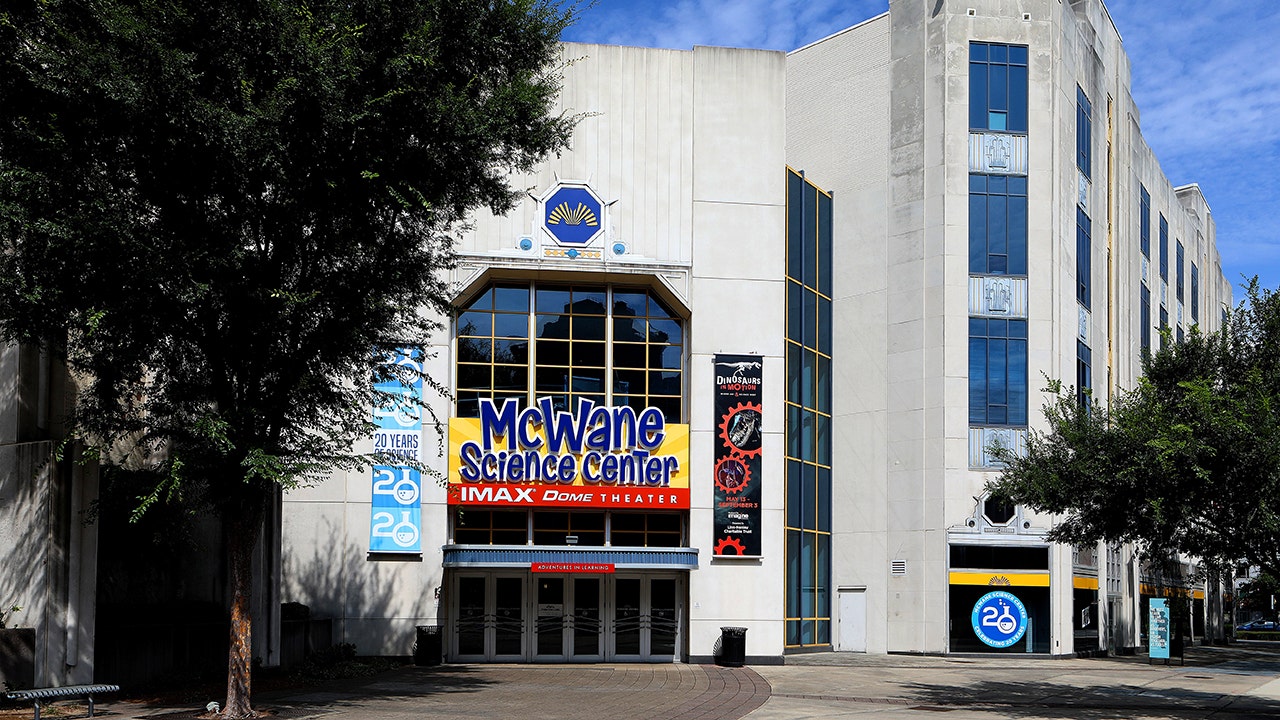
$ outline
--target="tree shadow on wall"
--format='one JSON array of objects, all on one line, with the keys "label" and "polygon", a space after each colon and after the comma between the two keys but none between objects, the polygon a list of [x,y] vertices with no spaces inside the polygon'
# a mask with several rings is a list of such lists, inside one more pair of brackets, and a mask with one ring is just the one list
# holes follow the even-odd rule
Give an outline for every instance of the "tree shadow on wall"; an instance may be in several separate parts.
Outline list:
[{"label": "tree shadow on wall", "polygon": [[[343,642],[353,634],[344,626],[349,622],[367,620],[393,622],[403,617],[393,614],[395,600],[404,583],[403,562],[378,563],[367,560],[367,549],[349,541],[341,526],[326,517],[321,531],[314,534],[310,548],[302,548],[309,556],[301,555],[286,548],[282,558],[281,595],[282,603],[296,602],[308,606],[313,619],[332,619],[334,623],[335,642]],[[392,655],[410,655],[413,637],[404,638],[384,638],[383,646],[390,648],[404,648],[402,652],[385,653]],[[357,642],[357,653],[380,655],[379,648],[361,648]]]},{"label": "tree shadow on wall", "polygon": [[64,532],[51,532],[50,521],[60,526],[79,521],[59,516],[51,518],[50,506],[58,507],[60,483],[55,480],[66,468],[53,461],[52,443],[47,442],[13,444],[0,451],[0,569],[0,627],[10,628],[0,645],[0,687],[6,684],[13,688],[28,688],[35,683],[36,644],[45,640],[32,633],[45,634],[51,630],[40,623],[46,609],[41,604],[54,579],[48,574],[57,570],[50,557],[65,541]]}]

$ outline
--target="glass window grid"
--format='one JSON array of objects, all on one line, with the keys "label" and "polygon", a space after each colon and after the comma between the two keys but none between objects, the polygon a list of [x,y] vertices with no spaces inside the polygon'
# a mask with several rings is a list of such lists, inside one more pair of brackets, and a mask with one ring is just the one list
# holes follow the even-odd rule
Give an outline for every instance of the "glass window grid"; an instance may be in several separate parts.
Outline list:
[{"label": "glass window grid", "polygon": [[[457,320],[458,361],[456,365],[457,415],[474,417],[478,412],[477,398],[518,399],[523,406],[542,397],[554,397],[558,408],[570,409],[583,397],[602,404],[619,401],[636,407],[652,405],[662,408],[669,422],[682,422],[684,390],[684,323],[645,288],[536,284],[494,284],[459,312]],[[645,336],[618,340],[620,317],[642,326]],[[644,297],[644,309],[635,315],[622,315],[614,300],[633,302]],[[514,302],[513,295],[522,290],[524,302]],[[628,348],[635,348],[630,360],[623,359]],[[615,368],[615,357],[626,366]]]},{"label": "glass window grid", "polygon": [[970,42],[970,126],[972,130],[995,131],[1026,134],[1028,122],[1028,46],[977,42]]},{"label": "glass window grid", "polygon": [[674,512],[521,510],[483,509],[471,507],[458,507],[452,515],[454,542],[458,544],[479,545],[514,545],[565,546],[564,537],[575,533],[580,546],[654,547],[683,547],[685,532],[684,513]]},{"label": "glass window grid", "polygon": [[673,514],[641,513],[636,512],[613,512],[610,516],[610,545],[622,547],[680,547],[682,532],[681,516]]},{"label": "glass window grid", "polygon": [[454,516],[454,542],[460,544],[495,545],[526,545],[529,531],[527,512],[522,510],[496,510],[467,508],[459,510]]},{"label": "glass window grid", "polygon": [[1016,176],[970,174],[969,179],[969,270],[971,274],[1027,276],[1027,177]]},{"label": "glass window grid", "polygon": [[1083,89],[1077,86],[1077,165],[1079,169],[1087,178],[1091,178],[1091,149],[1092,135],[1091,104]]},{"label": "glass window grid", "polygon": [[1106,582],[1108,595],[1119,595],[1121,591],[1121,586],[1122,560],[1119,544],[1108,544],[1106,550],[1107,584]]},{"label": "glass window grid", "polygon": [[536,546],[554,546],[569,545],[568,538],[573,537],[575,546],[600,547],[605,545],[606,529],[605,511],[562,511],[549,510],[532,512],[532,544]]},{"label": "glass window grid", "polygon": [[969,324],[969,420],[972,425],[991,426],[1026,426],[1028,401],[1027,352],[1027,320],[971,318]]},{"label": "glass window grid", "polygon": [[818,646],[831,644],[830,518],[831,484],[831,287],[831,197],[788,168],[787,339],[787,511],[786,515],[787,599],[785,614],[785,645],[789,647]]},{"label": "glass window grid", "polygon": [[1150,260],[1150,197],[1148,192],[1144,186],[1140,185],[1140,206],[1139,213],[1140,249],[1142,256]]}]

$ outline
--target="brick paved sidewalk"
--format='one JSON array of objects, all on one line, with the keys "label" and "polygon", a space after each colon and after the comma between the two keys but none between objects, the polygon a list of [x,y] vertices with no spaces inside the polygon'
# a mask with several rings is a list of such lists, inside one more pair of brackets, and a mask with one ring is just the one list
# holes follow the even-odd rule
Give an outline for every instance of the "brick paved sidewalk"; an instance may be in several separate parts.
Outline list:
[{"label": "brick paved sidewalk", "polygon": [[[411,667],[388,672],[363,682],[342,682],[326,689],[255,694],[255,707],[282,719],[311,718],[401,720],[428,718],[513,718],[520,720],[738,720],[762,705],[769,698],[769,684],[752,669],[680,664],[560,665],[530,665],[454,664],[431,667]],[[110,710],[125,717],[172,720],[195,717],[204,709],[148,708],[115,702]]]}]

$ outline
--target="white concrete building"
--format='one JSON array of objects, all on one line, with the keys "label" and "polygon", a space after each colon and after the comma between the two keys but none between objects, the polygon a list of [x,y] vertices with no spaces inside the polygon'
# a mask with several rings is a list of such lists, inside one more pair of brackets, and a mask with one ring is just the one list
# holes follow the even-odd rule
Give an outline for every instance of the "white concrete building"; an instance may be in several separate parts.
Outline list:
[{"label": "white concrete building", "polygon": [[[447,659],[509,661],[698,661],[712,658],[724,626],[745,627],[748,662],[770,662],[805,649],[925,653],[1018,651],[1057,655],[1139,645],[1141,576],[1125,548],[1069,549],[1043,541],[1052,519],[984,502],[983,484],[998,471],[986,454],[992,442],[1019,444],[1038,420],[1043,375],[1087,388],[1104,400],[1136,382],[1142,350],[1159,341],[1158,327],[1215,329],[1232,292],[1221,271],[1210,208],[1196,186],[1173,188],[1143,140],[1121,39],[1100,0],[893,0],[887,13],[790,53],[699,47],[687,52],[567,43],[563,109],[582,114],[570,151],[516,182],[530,197],[506,217],[479,216],[460,239],[455,317],[419,359],[452,395],[423,394],[442,427],[385,412],[376,442],[415,454],[447,479],[447,487],[394,467],[344,474],[284,497],[282,596],[338,620],[340,638],[368,654],[406,654],[418,624],[439,626]],[[1026,611],[1012,629],[974,633],[983,604]]]},{"label": "white concrete building", "polygon": [[76,386],[51,355],[30,347],[0,344],[0,377],[4,383],[0,398],[0,621],[0,683],[19,688],[92,682],[96,618],[95,603],[98,532],[96,523],[86,522],[85,513],[98,496],[97,462],[86,461],[76,444],[68,443],[58,408],[66,407]]}]

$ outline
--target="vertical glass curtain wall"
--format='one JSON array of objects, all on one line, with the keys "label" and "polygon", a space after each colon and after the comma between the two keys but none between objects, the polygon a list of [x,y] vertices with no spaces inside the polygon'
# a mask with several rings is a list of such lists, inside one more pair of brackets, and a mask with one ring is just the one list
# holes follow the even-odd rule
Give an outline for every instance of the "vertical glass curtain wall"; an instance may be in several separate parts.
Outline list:
[{"label": "vertical glass curtain wall", "polygon": [[[1087,210],[1087,195],[1077,207],[1077,300],[1085,310],[1091,310],[1092,252],[1092,222]],[[1077,167],[1084,179],[1082,192],[1087,193],[1091,185],[1092,151],[1092,106],[1084,90],[1077,85]],[[1091,349],[1085,341],[1087,334],[1077,341],[1077,382],[1076,386],[1078,401],[1082,404],[1087,404],[1091,387]]]},{"label": "vertical glass curtain wall", "polygon": [[1151,228],[1150,205],[1150,195],[1144,186],[1139,185],[1139,248],[1142,256],[1143,270],[1140,279],[1140,325],[1141,351],[1144,356],[1150,354],[1151,344],[1151,308],[1149,284],[1148,277],[1150,261],[1150,232]]},{"label": "vertical glass curtain wall", "polygon": [[785,645],[793,648],[831,644],[831,448],[832,268],[831,263],[832,197],[804,178],[802,174],[787,168],[786,262],[787,296],[786,553],[787,559]]}]

